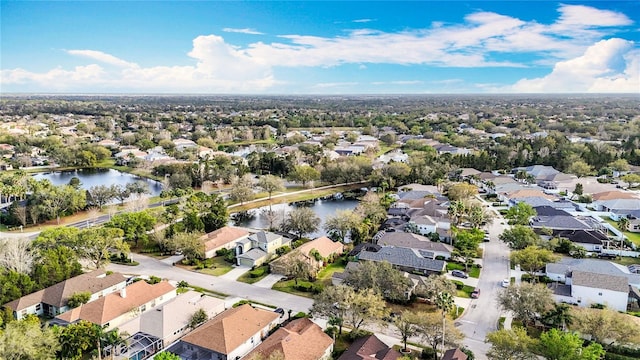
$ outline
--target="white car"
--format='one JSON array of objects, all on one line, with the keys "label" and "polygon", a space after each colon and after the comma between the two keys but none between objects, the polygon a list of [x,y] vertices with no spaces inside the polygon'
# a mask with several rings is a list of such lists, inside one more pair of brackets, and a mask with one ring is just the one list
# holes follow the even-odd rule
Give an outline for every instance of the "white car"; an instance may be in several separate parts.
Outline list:
[{"label": "white car", "polygon": [[504,288],[506,288],[510,286],[510,280],[508,279],[503,279],[501,283],[501,286]]}]

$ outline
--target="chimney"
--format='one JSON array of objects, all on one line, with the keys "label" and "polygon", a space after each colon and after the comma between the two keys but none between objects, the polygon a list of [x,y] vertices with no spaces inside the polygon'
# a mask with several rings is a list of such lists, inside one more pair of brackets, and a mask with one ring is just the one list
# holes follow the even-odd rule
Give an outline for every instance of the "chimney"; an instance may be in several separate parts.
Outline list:
[{"label": "chimney", "polygon": [[126,298],[126,288],[124,288],[120,290],[120,295],[122,298]]}]

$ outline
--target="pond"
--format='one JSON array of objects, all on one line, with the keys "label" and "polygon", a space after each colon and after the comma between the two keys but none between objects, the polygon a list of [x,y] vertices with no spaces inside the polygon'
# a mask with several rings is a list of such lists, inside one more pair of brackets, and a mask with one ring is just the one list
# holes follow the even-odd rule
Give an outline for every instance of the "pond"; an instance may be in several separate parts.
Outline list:
[{"label": "pond", "polygon": [[[337,210],[354,210],[358,203],[358,200],[321,200],[319,199],[311,205],[305,205],[312,209],[321,220],[320,229],[316,232],[305,236],[312,238],[326,235],[326,232],[323,227],[326,218],[335,215]],[[249,220],[243,221],[236,224],[237,226],[246,227],[257,229],[267,229],[269,226],[269,221],[261,214],[263,210],[269,210],[268,206],[251,210],[250,211],[254,216]],[[272,210],[278,214],[282,214],[278,218],[278,222],[282,219],[285,214],[300,205],[282,204],[272,204]]]},{"label": "pond", "polygon": [[162,185],[160,182],[112,169],[102,169],[87,168],[78,170],[40,173],[33,175],[36,180],[47,179],[53,184],[57,186],[61,185],[68,184],[71,178],[76,177],[81,181],[81,188],[86,189],[99,185],[118,185],[125,186],[129,183],[137,181],[142,181],[148,184],[152,196],[158,196],[162,190]]}]

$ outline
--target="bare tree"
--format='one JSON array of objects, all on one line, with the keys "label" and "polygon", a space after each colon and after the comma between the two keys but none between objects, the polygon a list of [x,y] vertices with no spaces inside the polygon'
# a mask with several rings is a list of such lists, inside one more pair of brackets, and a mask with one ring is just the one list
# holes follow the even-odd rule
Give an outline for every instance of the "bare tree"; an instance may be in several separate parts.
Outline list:
[{"label": "bare tree", "polygon": [[14,216],[18,219],[22,226],[26,226],[27,222],[27,210],[26,206],[22,206],[18,205],[18,206],[13,207],[12,212]]},{"label": "bare tree", "polygon": [[100,208],[96,207],[91,207],[87,209],[87,215],[92,224],[95,224],[95,220],[100,216]]},{"label": "bare tree", "polygon": [[16,239],[0,239],[0,265],[6,269],[13,270],[20,273],[26,274],[30,273],[34,260],[34,255],[29,247],[31,242],[26,238],[18,238]]}]

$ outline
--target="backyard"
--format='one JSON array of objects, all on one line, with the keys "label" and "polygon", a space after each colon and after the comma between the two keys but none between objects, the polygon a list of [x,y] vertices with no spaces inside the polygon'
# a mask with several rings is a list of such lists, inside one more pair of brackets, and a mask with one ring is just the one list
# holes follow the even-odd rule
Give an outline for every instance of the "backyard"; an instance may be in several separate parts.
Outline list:
[{"label": "backyard", "polygon": [[[640,247],[640,233],[635,233],[627,231],[623,231],[623,233],[629,240],[630,241],[637,246]],[[618,230],[618,226],[617,222],[608,218],[603,218],[605,221],[613,226]]]}]

